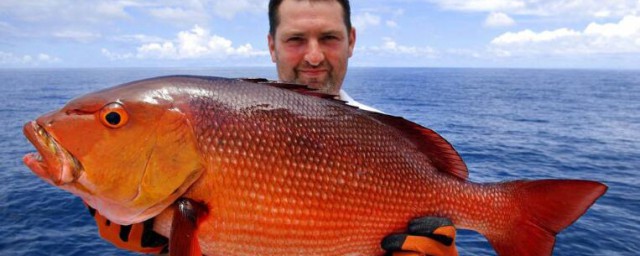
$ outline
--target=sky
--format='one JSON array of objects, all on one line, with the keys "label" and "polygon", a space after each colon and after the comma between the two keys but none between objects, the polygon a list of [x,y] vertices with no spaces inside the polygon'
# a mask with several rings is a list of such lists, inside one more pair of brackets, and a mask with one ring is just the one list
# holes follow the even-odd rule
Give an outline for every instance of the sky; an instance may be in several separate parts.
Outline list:
[{"label": "sky", "polygon": [[[356,48],[349,65],[368,67],[438,67],[640,69],[640,0],[364,0],[352,0],[352,21],[357,32]],[[153,67],[207,67],[272,66],[266,42],[268,27],[267,8],[268,0],[86,0],[0,0],[0,68]]]}]

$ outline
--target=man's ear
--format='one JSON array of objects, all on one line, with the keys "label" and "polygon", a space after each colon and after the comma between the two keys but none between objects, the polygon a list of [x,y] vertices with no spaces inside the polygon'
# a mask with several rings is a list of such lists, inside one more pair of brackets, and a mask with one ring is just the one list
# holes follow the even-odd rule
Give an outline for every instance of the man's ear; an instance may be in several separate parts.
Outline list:
[{"label": "man's ear", "polygon": [[354,48],[356,40],[356,31],[355,27],[352,27],[350,32],[349,33],[348,37],[349,39],[349,50],[348,56],[351,57],[353,53]]},{"label": "man's ear", "polygon": [[273,63],[276,63],[277,57],[276,59],[275,44],[275,40],[271,34],[269,32],[268,37],[268,47],[270,52],[271,58]]}]

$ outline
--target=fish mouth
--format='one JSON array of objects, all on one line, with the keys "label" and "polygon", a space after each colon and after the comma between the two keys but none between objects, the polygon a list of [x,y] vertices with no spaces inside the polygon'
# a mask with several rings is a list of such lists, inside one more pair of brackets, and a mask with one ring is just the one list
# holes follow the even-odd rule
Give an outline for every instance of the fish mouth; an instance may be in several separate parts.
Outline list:
[{"label": "fish mouth", "polygon": [[23,132],[27,138],[36,148],[37,152],[29,153],[23,157],[23,163],[27,166],[37,175],[48,182],[54,185],[59,186],[74,182],[79,178],[83,171],[82,166],[78,160],[55,140],[46,130],[35,121],[32,121],[25,124],[23,128]]}]

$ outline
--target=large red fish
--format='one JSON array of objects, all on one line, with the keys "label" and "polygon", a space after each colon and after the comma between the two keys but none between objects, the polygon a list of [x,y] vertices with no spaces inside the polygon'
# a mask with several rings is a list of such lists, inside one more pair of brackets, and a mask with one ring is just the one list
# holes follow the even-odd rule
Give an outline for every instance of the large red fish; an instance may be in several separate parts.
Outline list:
[{"label": "large red fish", "polygon": [[502,183],[482,184],[470,182],[465,164],[449,143],[433,131],[401,118],[361,110],[293,85],[271,84],[267,85],[238,80],[207,77],[175,76],[137,81],[89,94],[72,100],[61,109],[48,113],[25,125],[24,132],[39,152],[24,156],[24,162],[41,178],[80,197],[107,218],[119,224],[139,223],[154,217],[158,233],[171,237],[172,205],[178,198],[185,198],[205,206],[191,234],[205,255],[374,255],[383,253],[379,243],[387,234],[403,231],[410,219],[423,216],[439,216],[449,218],[459,228],[476,230],[485,236],[500,255],[549,255],[552,251],[556,234],[578,219],[606,190],[606,186],[598,182],[570,180],[515,181]]}]

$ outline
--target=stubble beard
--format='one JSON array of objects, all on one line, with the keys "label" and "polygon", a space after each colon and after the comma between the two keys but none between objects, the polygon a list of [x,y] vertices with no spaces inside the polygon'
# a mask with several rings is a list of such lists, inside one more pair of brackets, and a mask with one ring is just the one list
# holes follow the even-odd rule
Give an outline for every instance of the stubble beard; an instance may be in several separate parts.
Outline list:
[{"label": "stubble beard", "polygon": [[[317,78],[303,78],[297,68],[294,71],[294,83],[306,85],[317,90],[319,92],[330,94],[336,94],[339,92],[333,92],[337,85],[337,81],[335,81],[335,77],[333,73],[333,68],[329,66],[323,65],[323,68],[327,70],[326,75],[322,81]],[[308,68],[309,67],[303,67]]]}]

